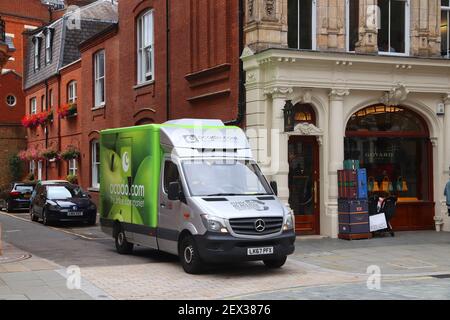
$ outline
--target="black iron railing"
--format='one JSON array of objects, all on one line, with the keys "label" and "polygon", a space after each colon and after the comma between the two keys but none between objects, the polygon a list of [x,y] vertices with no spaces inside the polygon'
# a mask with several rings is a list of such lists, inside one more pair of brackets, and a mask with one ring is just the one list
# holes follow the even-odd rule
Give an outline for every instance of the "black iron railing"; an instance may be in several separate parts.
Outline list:
[{"label": "black iron railing", "polygon": [[0,18],[0,42],[6,42],[6,34],[5,25],[5,21],[1,19],[1,16]]}]

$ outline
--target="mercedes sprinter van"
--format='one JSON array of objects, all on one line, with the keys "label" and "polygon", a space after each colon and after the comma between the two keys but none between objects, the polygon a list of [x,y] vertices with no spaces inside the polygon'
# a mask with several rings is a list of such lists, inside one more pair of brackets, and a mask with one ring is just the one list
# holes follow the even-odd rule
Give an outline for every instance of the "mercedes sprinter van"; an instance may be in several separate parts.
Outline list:
[{"label": "mercedes sprinter van", "polygon": [[189,273],[200,273],[205,263],[215,263],[262,260],[268,268],[279,268],[284,264],[288,255],[294,252],[295,235],[293,214],[276,196],[276,185],[268,183],[254,159],[245,133],[239,127],[227,126],[220,120],[181,119],[164,123],[105,130],[100,133],[100,221],[102,230],[114,238],[117,251],[121,254],[131,254],[134,245],[149,247],[179,256],[184,270]]}]

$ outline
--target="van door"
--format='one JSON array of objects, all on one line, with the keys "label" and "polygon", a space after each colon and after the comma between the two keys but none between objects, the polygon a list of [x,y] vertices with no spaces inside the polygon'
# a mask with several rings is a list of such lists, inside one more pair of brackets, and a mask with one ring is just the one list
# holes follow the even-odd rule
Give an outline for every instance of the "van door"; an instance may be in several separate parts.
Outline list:
[{"label": "van door", "polygon": [[180,221],[180,211],[182,206],[180,200],[172,201],[168,199],[168,187],[171,182],[179,182],[181,183],[178,166],[169,158],[165,158],[162,164],[159,203],[159,213],[157,237],[159,249],[174,254],[178,254],[177,244],[179,232],[178,228]]}]

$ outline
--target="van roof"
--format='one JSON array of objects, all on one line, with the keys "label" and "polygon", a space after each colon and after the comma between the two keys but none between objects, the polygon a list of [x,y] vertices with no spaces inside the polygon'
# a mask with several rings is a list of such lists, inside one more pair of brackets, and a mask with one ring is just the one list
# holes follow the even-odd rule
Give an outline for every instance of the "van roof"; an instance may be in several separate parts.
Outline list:
[{"label": "van roof", "polygon": [[162,124],[150,124],[146,125],[105,130],[101,131],[101,135],[108,134],[123,134],[136,132],[138,130],[148,130],[160,133],[160,144],[177,148],[202,149],[224,149],[228,150],[245,149],[250,149],[247,138],[244,132],[240,127],[234,126],[227,126],[220,120],[184,119],[170,121]]}]

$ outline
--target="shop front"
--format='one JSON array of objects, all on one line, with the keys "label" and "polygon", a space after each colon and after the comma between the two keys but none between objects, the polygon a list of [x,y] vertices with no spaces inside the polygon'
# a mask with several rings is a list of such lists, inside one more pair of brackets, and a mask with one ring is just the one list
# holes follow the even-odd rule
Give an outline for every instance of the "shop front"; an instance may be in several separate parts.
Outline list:
[{"label": "shop front", "polygon": [[398,199],[396,214],[391,222],[395,230],[433,230],[439,222],[443,231],[450,231],[450,222],[443,193],[444,187],[449,178],[450,154],[450,88],[448,81],[450,66],[446,60],[356,55],[295,51],[279,49],[272,49],[255,54],[247,48],[242,58],[246,75],[247,114],[246,123],[252,148],[265,175],[277,183],[280,199],[290,206],[296,216],[296,230],[299,235],[323,235],[336,238],[338,234],[338,186],[337,171],[343,168],[344,159],[357,159],[368,174],[369,194],[395,195]]},{"label": "shop front", "polygon": [[419,230],[434,229],[433,172],[432,147],[428,129],[424,120],[416,113],[403,106],[387,106],[383,104],[377,104],[360,110],[352,115],[346,126],[345,141],[345,159],[359,159],[361,167],[367,169],[369,195],[396,196],[398,200],[396,213],[391,222],[395,230]]}]

